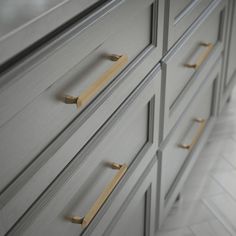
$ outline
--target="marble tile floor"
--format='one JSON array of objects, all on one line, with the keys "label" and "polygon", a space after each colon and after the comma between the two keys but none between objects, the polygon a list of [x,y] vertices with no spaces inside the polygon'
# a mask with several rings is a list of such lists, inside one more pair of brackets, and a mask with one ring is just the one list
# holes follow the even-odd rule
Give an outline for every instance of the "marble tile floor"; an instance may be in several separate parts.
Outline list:
[{"label": "marble tile floor", "polygon": [[236,236],[236,90],[233,90],[231,101],[225,106],[223,111],[216,123],[206,145],[202,151],[181,193],[181,199],[172,208],[157,236]]}]

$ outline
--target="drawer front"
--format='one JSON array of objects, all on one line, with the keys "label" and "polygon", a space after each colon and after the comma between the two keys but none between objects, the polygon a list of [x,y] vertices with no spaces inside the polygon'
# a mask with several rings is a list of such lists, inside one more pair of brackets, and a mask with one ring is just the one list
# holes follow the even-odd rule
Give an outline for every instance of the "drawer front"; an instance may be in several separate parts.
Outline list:
[{"label": "drawer front", "polygon": [[[69,231],[67,235],[73,235],[81,229],[72,225],[65,221],[64,224],[61,215],[62,210],[66,214],[77,214],[77,212],[85,215],[88,210],[97,199],[101,191],[112,178],[120,170],[114,170],[110,168],[112,162],[123,164],[130,166],[130,164],[143,158],[144,154],[149,153],[154,154],[157,148],[158,136],[158,120],[160,96],[160,77],[158,67],[152,71],[132,94],[116,111],[100,129],[90,141],[80,151],[80,141],[86,133],[86,130],[77,130],[69,140],[70,144],[66,144],[46,163],[41,168],[8,204],[3,207],[1,211],[2,215],[9,224],[15,222],[17,216],[19,217],[36,198],[39,193],[44,190],[47,186],[58,174],[58,172],[64,170],[53,186],[39,202],[33,210],[35,214],[40,214],[36,218],[41,218],[43,214],[48,214],[45,227],[43,222],[36,231],[35,230],[36,225],[30,226],[29,233],[32,229],[36,232],[43,226],[42,230],[56,230],[58,234],[65,235],[61,232]],[[39,205],[47,202],[45,208],[41,205],[42,209],[42,214],[37,210]],[[53,190],[53,199],[49,200]],[[46,223],[50,222],[50,227]],[[33,235],[27,233],[23,235]],[[87,130],[92,124],[88,125]],[[19,207],[19,200],[21,204]]]},{"label": "drawer front", "polygon": [[[45,52],[44,59],[37,58],[30,60],[33,66],[23,65],[19,67],[20,74],[16,76],[17,70],[12,72],[1,81],[9,81],[0,88],[0,149],[1,157],[0,176],[2,180],[0,184],[0,191],[3,196],[6,190],[9,192],[16,191],[18,185],[30,178],[35,171],[42,166],[46,159],[53,155],[62,144],[51,147],[49,145],[59,138],[64,143],[72,133],[81,126],[87,126],[87,120],[91,120],[89,130],[81,136],[81,146],[83,146],[96,131],[143,79],[154,66],[160,56],[161,46],[159,45],[161,34],[157,33],[157,29],[162,17],[159,13],[163,7],[163,1],[138,1],[128,0],[119,4],[108,11],[106,7],[99,9],[99,18],[96,12],[84,19],[77,28],[76,35],[70,36],[67,43],[62,43],[52,53],[50,48]],[[75,104],[65,104],[65,98],[68,94],[75,97],[79,95],[81,101],[78,108]],[[109,56],[114,53],[125,56],[115,61],[110,60]],[[69,129],[67,134],[61,138],[57,135]],[[72,123],[76,118],[77,126]],[[9,194],[3,199],[9,199]],[[6,78],[11,75],[15,78]]]},{"label": "drawer front", "polygon": [[220,55],[223,49],[223,29],[225,25],[224,22],[226,7],[223,2],[217,1],[215,5],[209,9],[203,19],[204,19],[192,33],[187,36],[189,37],[175,48],[162,62],[166,77],[165,108],[165,114],[164,112],[165,120],[163,135],[164,139],[168,133],[175,124],[178,119],[183,112],[190,100],[192,96],[198,89],[206,76],[199,76],[200,72],[212,67],[216,60]]},{"label": "drawer front", "polygon": [[170,138],[162,154],[163,181],[163,193],[167,202],[169,197],[177,183],[181,175],[185,171],[183,170],[191,157],[190,155],[192,150],[194,149],[204,130],[210,117],[215,114],[217,101],[216,93],[218,89],[218,84],[220,75],[221,61],[222,60],[218,60],[216,64],[214,65],[212,70],[205,78],[206,82],[200,87],[200,90],[189,106],[187,110],[177,125]]},{"label": "drawer front", "polygon": [[113,0],[106,3],[83,18],[56,38],[52,40],[36,51],[32,55],[20,62],[8,72],[2,73],[0,79],[0,113],[2,114],[0,118],[0,126],[1,126],[19,112],[35,98],[55,84],[57,80],[67,76],[71,73],[74,78],[68,79],[65,87],[62,87],[54,100],[63,95],[67,94],[78,96],[86,88],[99,78],[114,62],[110,59],[112,54],[119,55],[125,55],[127,58],[127,63],[119,70],[112,74],[111,78],[92,94],[93,96],[87,98],[86,104],[113,79],[123,69],[127,74],[131,69],[133,70],[136,64],[145,58],[145,65],[138,70],[144,75],[156,64],[161,57],[163,20],[163,0],[158,1],[150,0],[145,1],[139,0]]},{"label": "drawer front", "polygon": [[[107,211],[95,227],[91,230],[91,226],[83,235],[94,236],[118,236],[122,235],[133,236],[154,236],[155,226],[156,193],[157,179],[157,167],[156,156],[155,156],[144,171],[139,179],[133,175],[125,184],[122,188],[118,196],[114,200],[111,204]],[[134,172],[140,172],[137,168]]]},{"label": "drawer front", "polygon": [[170,49],[175,43],[183,34],[193,23],[207,7],[214,0],[182,0],[178,1],[172,0],[167,0],[165,4],[168,4],[169,9],[169,13],[168,36],[168,40],[165,42],[168,44],[165,48]]}]

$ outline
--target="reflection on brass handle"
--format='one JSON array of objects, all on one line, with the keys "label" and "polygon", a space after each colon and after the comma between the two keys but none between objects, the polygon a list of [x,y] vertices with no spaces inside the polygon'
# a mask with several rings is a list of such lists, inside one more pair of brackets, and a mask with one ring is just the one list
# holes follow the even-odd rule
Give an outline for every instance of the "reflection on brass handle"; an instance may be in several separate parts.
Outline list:
[{"label": "reflection on brass handle", "polygon": [[111,79],[112,79],[114,75],[116,75],[121,68],[128,62],[128,58],[127,55],[112,55],[108,57],[110,58],[109,59],[116,62],[109,68],[109,69],[84,91],[77,97],[72,96],[68,95],[65,96],[64,100],[66,104],[76,104],[78,108],[85,104],[88,101]]},{"label": "reflection on brass handle", "polygon": [[206,47],[206,49],[200,56],[197,60],[198,61],[194,64],[185,64],[185,66],[189,68],[198,69],[200,66],[205,60],[206,59],[213,48],[213,44],[211,43],[201,43],[200,46]]},{"label": "reflection on brass handle", "polygon": [[181,144],[178,146],[184,149],[191,150],[194,146],[198,140],[204,129],[206,124],[206,120],[204,119],[195,119],[194,121],[198,123],[199,123],[199,128],[191,143],[189,144]]},{"label": "reflection on brass handle", "polygon": [[99,210],[111,193],[118,183],[125,173],[128,167],[126,164],[122,164],[122,165],[115,163],[111,163],[111,167],[114,169],[118,169],[119,170],[118,172],[112,180],[105,188],[96,201],[92,206],[85,216],[83,217],[76,216],[68,217],[66,218],[68,219],[73,223],[77,224],[81,224],[82,228],[86,227],[92,220],[95,216]]}]

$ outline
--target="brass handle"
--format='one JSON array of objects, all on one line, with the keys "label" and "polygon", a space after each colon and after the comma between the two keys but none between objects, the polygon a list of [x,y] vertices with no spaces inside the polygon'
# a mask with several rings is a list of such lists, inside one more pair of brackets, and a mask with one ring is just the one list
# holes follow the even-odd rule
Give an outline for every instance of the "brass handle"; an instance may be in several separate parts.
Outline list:
[{"label": "brass handle", "polygon": [[204,119],[195,119],[194,121],[198,123],[199,123],[199,128],[196,134],[190,144],[180,144],[179,147],[184,149],[191,150],[194,146],[198,140],[204,129],[206,124],[206,120]]},{"label": "brass handle", "polygon": [[76,216],[68,217],[66,218],[68,219],[73,223],[77,224],[81,224],[82,228],[86,227],[92,220],[95,216],[99,210],[111,193],[118,183],[125,173],[127,171],[128,167],[126,164],[122,164],[122,165],[115,163],[111,163],[111,168],[113,169],[117,169],[119,170],[112,180],[105,188],[96,201],[92,206],[85,216],[83,217]]},{"label": "brass handle", "polygon": [[99,78],[77,97],[72,96],[68,95],[65,96],[64,100],[66,104],[76,104],[78,108],[85,104],[88,101],[111,79],[112,79],[114,75],[116,75],[121,68],[128,62],[128,56],[126,55],[113,55],[109,56],[110,61],[111,60],[116,62],[101,76]]},{"label": "brass handle", "polygon": [[206,50],[200,55],[195,64],[185,64],[185,66],[189,68],[198,69],[200,66],[205,60],[206,59],[213,48],[213,44],[211,43],[201,43],[200,46],[205,47],[206,47]]}]

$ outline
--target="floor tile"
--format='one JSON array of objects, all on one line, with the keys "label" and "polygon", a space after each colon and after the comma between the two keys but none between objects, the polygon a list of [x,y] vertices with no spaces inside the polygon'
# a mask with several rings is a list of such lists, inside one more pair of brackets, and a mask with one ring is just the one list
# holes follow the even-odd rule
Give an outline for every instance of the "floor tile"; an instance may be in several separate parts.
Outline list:
[{"label": "floor tile", "polygon": [[200,201],[196,201],[194,202],[190,202],[188,203],[184,202],[183,204],[179,204],[177,207],[173,207],[170,212],[162,227],[162,230],[175,230],[181,228],[186,227],[190,225],[199,223],[210,220],[215,219],[215,217],[209,209]]},{"label": "floor tile", "polygon": [[199,200],[203,197],[217,195],[224,192],[224,189],[213,179],[208,177],[207,179],[200,181],[199,179],[193,180],[193,178],[190,178],[185,184],[182,192],[181,193],[181,197],[183,200],[181,201],[187,202]]},{"label": "floor tile", "polygon": [[[225,156],[230,155],[234,155],[235,157],[236,153],[236,142],[232,137],[231,135],[231,138],[225,142],[221,149],[221,154],[223,154]],[[236,117],[235,120],[236,122]]]},{"label": "floor tile", "polygon": [[224,226],[224,225],[217,220],[213,220],[213,221],[206,222],[199,224],[191,226],[190,228],[194,234],[196,236],[232,236]]},{"label": "floor tile", "polygon": [[193,232],[186,228],[182,228],[184,229],[180,229],[171,231],[164,232],[166,231],[158,232],[159,233],[155,236],[196,236],[193,233]]},{"label": "floor tile", "polygon": [[220,220],[230,233],[234,236],[236,235],[236,201],[233,200],[229,195],[225,193],[226,194],[221,194],[213,197],[209,197],[204,200],[205,204],[209,207],[219,220]]},{"label": "floor tile", "polygon": [[[200,159],[196,162],[192,172],[191,175],[194,174],[198,174],[199,172],[199,175],[204,173],[209,174],[209,171],[215,171],[213,172],[222,171],[231,171],[236,169],[225,159],[224,159],[222,155],[217,156],[219,157],[213,156],[206,156],[203,158],[198,158]],[[203,155],[202,153],[201,156]]]},{"label": "floor tile", "polygon": [[236,169],[235,171],[219,173],[214,173],[213,176],[216,181],[230,194],[235,201],[236,201]]},{"label": "floor tile", "polygon": [[235,145],[235,146],[231,147],[228,147],[231,149],[224,151],[226,152],[222,153],[222,157],[226,160],[236,169],[236,140],[235,143],[231,144],[234,145]]}]

